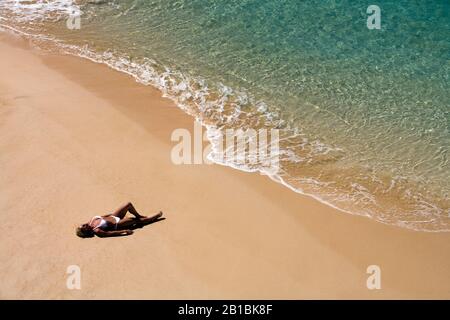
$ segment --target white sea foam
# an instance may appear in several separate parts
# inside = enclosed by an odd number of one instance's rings
[[[76,4],[76,2],[72,0],[54,0],[50,1],[40,0],[2,0],[0,3],[0,9],[8,10],[10,12],[16,15],[15,17],[16,21],[22,22],[47,19],[55,20],[56,19],[65,18],[74,12],[80,12],[80,6]]]

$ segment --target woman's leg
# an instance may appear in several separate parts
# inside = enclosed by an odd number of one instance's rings
[[[151,217],[144,217],[138,220],[138,223],[144,225],[148,224],[152,222],[153,222],[161,217],[163,213],[160,211],[159,213]]]
[[[117,229],[119,230],[123,229],[127,229],[131,228],[139,223],[140,219],[134,218],[127,218],[129,217],[121,219],[117,225]]]
[[[128,208],[127,208],[129,212],[137,218],[145,218],[145,216],[140,215],[136,210],[130,201],[128,204]]]
[[[127,203],[116,210],[112,215],[113,216],[120,217],[118,218],[123,219],[125,216],[127,212],[129,212],[135,216],[137,218],[143,218],[136,210],[132,204],[133,203],[129,202]]]
[[[159,213],[151,217],[135,218],[127,218],[121,219],[117,225],[117,229],[126,229],[131,228],[135,226],[140,226],[149,224],[155,221],[161,217],[163,212],[159,212]]]

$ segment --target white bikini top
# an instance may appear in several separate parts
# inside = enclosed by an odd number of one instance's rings
[[[95,219],[100,219],[100,224],[92,229],[94,230],[99,228],[102,229],[107,225],[106,219],[105,221],[101,216],[95,216],[90,220],[89,224],[90,226]]]
[[[93,230],[98,229],[102,229],[102,230],[107,227],[107,224],[108,222],[100,216],[94,216],[89,223],[90,226],[95,219],[99,219],[101,220],[99,225],[93,228]],[[120,218],[115,216],[111,216],[116,220],[115,228],[117,229],[118,222],[120,221]]]

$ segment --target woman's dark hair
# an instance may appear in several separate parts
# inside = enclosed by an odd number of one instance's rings
[[[93,228],[88,224],[86,223],[76,228],[76,235],[82,238],[87,238],[94,237],[94,233]]]

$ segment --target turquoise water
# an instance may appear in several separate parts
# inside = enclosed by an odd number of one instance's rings
[[[68,31],[65,24],[71,1],[54,1],[52,7],[45,5],[31,7],[29,1],[12,9],[12,1],[6,0],[0,7],[4,23],[24,31],[45,33],[67,45],[64,50],[110,64],[114,68],[131,73],[140,81],[160,88],[183,108],[203,121],[220,129],[260,127],[279,128],[282,134],[281,171],[274,179],[296,191],[312,195],[345,211],[368,216],[383,222],[424,231],[450,231],[450,225],[450,39],[450,1],[376,1],[381,10],[381,30],[369,30],[366,24],[368,3],[363,1],[237,0],[140,0],[108,1],[98,4],[81,4],[81,29]],[[255,165],[247,170],[259,170]]]

